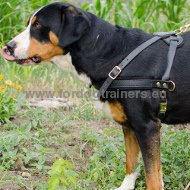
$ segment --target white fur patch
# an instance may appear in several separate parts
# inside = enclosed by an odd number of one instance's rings
[[[25,31],[24,31],[14,38],[13,41],[15,41],[17,45],[17,48],[16,48],[14,53],[17,58],[20,59],[27,59],[28,57],[28,50],[30,43],[30,25],[32,24],[29,24]]]
[[[93,103],[96,110],[100,111],[101,110],[102,112],[104,105],[104,103],[100,101],[94,100]]]
[[[73,65],[72,66],[71,57],[68,53],[67,55],[59,55],[55,56],[50,60],[54,63],[60,68],[65,71],[71,72],[75,74],[73,75],[77,75],[77,73]]]
[[[90,85],[91,83],[91,79],[85,74],[78,74],[76,70],[72,64],[71,62],[71,58],[70,55],[62,56],[62,55],[60,56],[56,56],[51,59],[51,61],[55,63],[57,66],[66,71],[68,71],[74,73],[75,77],[76,76],[83,82]]]
[[[116,190],[134,190],[135,188],[135,184],[136,180],[138,177],[140,170],[141,169],[137,169],[137,171],[131,174],[126,176],[122,184],[119,188],[115,189]]]
[[[112,119],[112,115],[109,103],[107,101],[103,103],[102,106],[102,110],[105,114],[106,116]]]
[[[91,83],[91,81],[89,77],[85,74],[81,74],[77,76],[79,77],[79,79],[83,82],[90,85]]]
[[[161,180],[162,186],[162,190],[164,190],[164,183],[163,178],[163,174],[161,174]]]

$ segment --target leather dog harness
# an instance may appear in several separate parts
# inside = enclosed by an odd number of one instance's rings
[[[166,111],[167,111],[167,96],[168,92],[173,92],[175,89],[175,82],[171,80],[170,79],[170,74],[175,56],[177,48],[180,47],[183,43],[183,39],[181,36],[177,36],[175,32],[164,33],[166,32],[158,32],[160,33],[155,33],[155,36],[147,41],[143,43],[131,52],[119,65],[114,67],[108,75],[108,77],[103,84],[100,89],[98,93],[98,97],[100,98],[104,98],[104,94],[109,90],[126,90],[124,91],[131,90],[147,90],[158,89],[161,91],[160,104],[160,110],[159,117],[162,121],[164,119]],[[123,70],[125,68],[130,64],[132,60],[138,56],[141,52],[159,40],[163,40],[165,43],[169,45],[169,48],[167,60],[167,67],[163,76],[161,80],[142,79],[122,80],[118,80],[116,79],[120,74]]]

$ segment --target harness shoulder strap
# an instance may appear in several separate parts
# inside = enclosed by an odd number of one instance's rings
[[[165,72],[162,78],[163,81],[169,80],[170,76],[170,74],[172,67],[174,59],[175,58],[176,52],[178,45],[178,38],[175,36],[171,36],[170,39],[170,43],[168,55],[168,62],[167,62],[168,64]]]

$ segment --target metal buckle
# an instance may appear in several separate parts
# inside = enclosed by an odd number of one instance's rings
[[[167,110],[167,101],[163,102],[161,102],[160,105],[160,111],[161,113],[165,113]]]
[[[121,72],[122,71],[120,67],[116,66],[115,66],[108,75],[112,80],[115,80]],[[115,72],[116,72],[116,73],[115,74]]]

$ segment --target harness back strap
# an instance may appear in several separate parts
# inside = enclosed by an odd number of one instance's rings
[[[132,60],[136,57],[144,50],[148,47],[150,46],[159,40],[167,37],[173,35],[173,31],[172,33],[167,33],[160,35],[154,37],[143,43],[130,53],[119,65],[114,67],[111,71],[108,76],[109,76],[104,83],[100,89],[98,93],[98,96],[99,98],[102,97],[112,83],[120,74],[124,68],[130,64]]]

